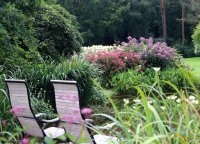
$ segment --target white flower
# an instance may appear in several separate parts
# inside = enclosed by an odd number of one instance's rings
[[[191,102],[194,104],[198,104],[199,103],[198,100],[192,100]]]
[[[165,110],[165,107],[163,106],[159,107],[163,110]]]
[[[148,104],[152,104],[154,102],[152,101],[148,101]]]
[[[125,105],[129,104],[129,100],[127,99],[123,99],[124,103],[124,105]]]
[[[160,70],[160,67],[153,67],[154,71],[157,72]]]
[[[167,99],[171,99],[174,100],[178,97],[173,95],[172,96],[168,96]]]
[[[190,97],[189,95],[189,100],[195,100],[196,98],[195,97],[191,95]]]
[[[137,103],[141,103],[141,100],[138,99],[134,99],[136,100],[132,100]]]
[[[125,60],[127,60],[127,57],[124,57]]]
[[[181,99],[179,98],[175,101],[178,103],[182,102],[181,101]]]
[[[131,108],[135,109],[137,107],[134,106]]]
[[[96,126],[97,129],[99,129],[106,130],[104,129],[109,130],[110,129],[118,123],[114,122],[109,124],[108,124],[104,126]]]

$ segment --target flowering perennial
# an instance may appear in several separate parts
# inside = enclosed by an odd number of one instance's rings
[[[85,116],[90,116],[92,114],[93,110],[89,108],[83,108],[82,110],[81,108],[81,113]]]
[[[141,37],[139,42],[138,43],[137,39],[133,38],[130,36],[128,38],[128,43],[123,42],[121,43],[121,47],[127,51],[129,50],[133,50],[141,54],[141,59],[144,60],[145,64],[145,66],[163,67],[167,66],[166,65],[166,63],[173,61],[174,57],[174,49],[170,47],[169,48],[165,42],[162,43],[160,42],[153,43],[153,38],[151,37],[148,39],[144,39],[146,38]]]
[[[88,55],[87,58],[90,61],[95,63],[103,70],[108,74],[112,74],[121,70],[125,70],[126,69],[134,66],[139,65],[139,61],[141,57],[141,55],[133,51],[126,52],[123,50],[114,50],[116,51],[109,52],[105,51],[101,51],[94,55],[92,54]]]
[[[27,109],[25,106],[16,106],[11,109],[10,110],[11,114],[12,112],[14,116],[16,116],[21,112],[22,112]]]
[[[120,71],[139,65],[143,65],[143,68],[148,67],[156,67],[165,68],[169,64],[173,63],[174,57],[174,49],[170,47],[168,47],[166,43],[162,42],[164,43],[158,42],[154,43],[153,38],[146,39],[142,37],[138,40],[129,36],[128,38],[128,42],[122,42],[119,46],[109,50],[103,50],[96,53],[91,53],[86,56],[89,61],[93,62],[105,72],[108,76]]]

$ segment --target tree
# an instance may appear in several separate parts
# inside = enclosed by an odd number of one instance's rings
[[[71,0],[58,0],[59,3],[68,10],[72,14],[77,16],[77,19],[80,24],[80,30],[83,36],[85,41],[84,45],[101,44],[113,44],[115,40],[120,40],[123,36],[123,15],[126,10],[128,6],[127,5],[128,3],[122,0],[75,0],[77,1]]]
[[[200,22],[196,27],[194,31],[194,34],[192,36],[193,42],[195,46],[195,50],[196,54],[198,52],[200,52]]]
[[[36,11],[32,14],[34,18],[35,22],[34,20],[33,26],[36,32],[36,37],[40,42],[39,50],[43,56],[44,57],[50,57],[55,60],[59,60],[61,55],[64,54],[65,56],[69,56],[73,54],[75,52],[79,52],[83,41],[81,36],[78,30],[78,24],[75,17],[59,5],[52,5],[44,4],[40,6],[38,6]]]
[[[13,50],[16,49],[19,51],[16,53],[23,53],[22,57],[29,61],[36,60],[36,58],[31,58],[39,55],[38,51],[45,59],[50,57],[54,60],[59,60],[61,55],[70,56],[75,52],[79,52],[83,41],[81,35],[78,30],[78,24],[75,17],[68,12],[64,8],[57,4],[55,0],[47,0],[47,2],[40,0],[10,0],[8,3],[8,0],[2,0],[0,4],[0,22],[2,31],[1,32],[8,35],[10,42],[13,47]],[[34,55],[33,52],[38,53]],[[5,49],[1,51],[7,51]]]
[[[163,41],[167,42],[167,32],[166,19],[166,11],[165,4],[164,0],[160,0],[160,7],[162,19],[162,23],[163,33]]]
[[[181,1],[182,13],[182,44],[186,43],[185,42],[185,6],[183,2],[184,1]]]
[[[37,52],[38,42],[36,38],[34,36],[34,31],[31,27],[31,25],[33,21],[27,17],[19,10],[13,5],[11,4],[7,4],[3,7],[1,7],[0,12],[0,47],[1,45],[0,54],[1,52],[0,63],[1,65],[5,65],[9,69],[14,67],[12,66],[19,65],[30,64],[34,62],[38,62],[39,60],[39,53]]]

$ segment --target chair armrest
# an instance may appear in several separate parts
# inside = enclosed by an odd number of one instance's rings
[[[43,119],[40,121],[48,123],[55,122],[59,121],[61,119],[57,118],[56,118],[49,120]],[[47,116],[47,114],[43,113],[39,113],[34,116],[37,118],[38,118],[42,116]]]
[[[86,119],[84,120],[88,123],[93,123],[95,121],[92,119]]]
[[[50,120],[43,119],[40,121],[48,123],[55,122],[56,122],[60,120],[59,118],[55,118]]]
[[[45,113],[39,113],[34,116],[37,118],[43,116],[47,116],[47,114]]]

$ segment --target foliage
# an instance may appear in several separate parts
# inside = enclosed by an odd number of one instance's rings
[[[85,57],[90,54],[95,54],[99,52],[100,51],[112,51],[113,50],[113,46],[109,46],[97,45],[92,45],[94,46],[82,47],[81,48],[81,54],[84,58]]]
[[[139,72],[134,70],[129,70],[126,72],[116,74],[112,79],[111,84],[112,85],[114,90],[116,90],[119,95],[136,95],[136,91],[134,87],[134,86],[148,84],[146,85],[153,86],[154,84],[155,80],[155,73],[153,69],[147,69],[143,72]],[[165,80],[169,81],[175,85],[180,89],[183,89],[185,85],[186,86],[189,86],[189,83],[186,83],[186,81],[182,73],[176,68],[173,68],[169,69],[163,70],[159,72],[159,76],[160,80]],[[163,83],[159,86],[161,86],[164,92],[168,93],[172,93],[173,91],[173,89],[166,84],[164,83]],[[190,75],[191,78],[194,82],[197,87],[199,87],[200,85],[200,84],[196,78],[197,77],[193,76],[190,72],[186,72]]]
[[[51,58],[55,60],[59,60],[59,57],[63,54],[66,56],[71,56],[75,52],[79,52],[83,40],[78,30],[78,24],[75,17],[70,14],[65,9],[58,5],[49,2],[45,2],[41,0],[37,1],[36,0],[32,1],[25,0],[21,1],[16,1],[14,0],[10,2],[4,1],[0,8],[0,32],[1,36],[0,39],[1,51],[0,64],[6,64],[8,69],[14,66],[28,65],[36,63],[41,63],[42,59]],[[41,58],[40,53],[42,56]]]
[[[109,78],[114,74],[117,72],[121,71],[126,70],[129,68],[133,67],[139,64],[140,56],[139,54],[133,51],[126,52],[122,50],[117,50],[109,52],[103,51],[101,51],[96,54],[94,54],[88,55],[87,59],[92,62],[97,64],[99,68],[103,70],[107,78]]]
[[[73,0],[58,0],[58,3],[62,5],[64,7],[71,13],[76,16],[77,16],[77,19],[80,24],[80,30],[82,33],[85,41],[85,45],[100,44],[109,44],[109,45],[114,43],[114,40],[121,38],[123,34],[123,17],[129,5],[122,0],[100,0],[102,1],[94,0],[75,1]]]
[[[59,60],[59,57],[63,54],[67,56],[67,55],[71,55],[75,52],[79,52],[82,44],[82,38],[80,34],[77,29],[78,25],[74,16],[73,16],[67,11],[65,9],[58,5],[52,5],[44,4],[37,8],[37,12],[36,10],[33,15],[35,20],[33,26],[35,30],[37,35],[36,36],[37,38],[40,42],[39,50],[43,56],[44,57],[50,57],[53,59]]]
[[[174,90],[173,96],[169,96],[165,93],[163,93],[163,89],[161,89],[155,84],[150,87],[146,85],[140,86],[134,86],[138,93],[137,98],[128,98],[121,101],[124,105],[122,106],[117,105],[112,97],[112,93],[103,90],[105,95],[112,105],[114,110],[115,116],[111,116],[107,114],[95,114],[95,116],[101,116],[105,118],[111,122],[115,122],[115,126],[108,133],[118,138],[119,142],[117,143],[125,143],[129,144],[136,143],[165,143],[163,144],[172,143],[199,143],[200,141],[199,124],[200,116],[198,112],[200,108],[198,104],[200,99],[199,93],[194,86],[194,83],[183,69],[180,70],[182,74],[187,81],[193,89],[180,89],[172,83],[168,81],[162,81],[158,79],[154,79],[154,82],[159,83],[165,83]],[[153,97],[150,97],[150,92],[153,95]]]
[[[199,93],[188,73],[181,68],[180,69],[181,73],[193,89],[190,88],[180,89],[175,85],[171,82],[162,80],[156,76],[154,80],[155,84],[150,86],[148,85],[133,86],[137,91],[137,97],[135,98],[131,97],[131,98],[120,101],[121,105],[116,104],[112,97],[113,93],[102,89],[98,84],[96,84],[102,91],[111,104],[114,110],[115,116],[111,116],[107,114],[95,114],[92,116],[104,117],[107,121],[114,122],[112,129],[108,130],[107,134],[117,137],[119,139],[114,143],[126,143],[130,144],[135,143],[152,143],[156,142],[161,143],[200,143],[199,135],[200,137],[199,129],[200,125],[199,124],[200,116],[198,112],[200,108],[198,104],[200,100]],[[159,85],[165,84],[175,90],[172,96],[167,93],[163,93],[164,91]],[[99,130],[98,127],[91,125],[87,126],[98,133],[103,133],[103,131]],[[56,141],[46,138],[43,140],[48,143],[55,143]],[[4,134],[2,138],[6,142],[10,142],[10,140],[4,138]],[[34,143],[36,141],[30,138],[30,143]],[[156,75],[160,72],[155,71],[157,72],[153,74]],[[15,136],[15,134],[10,136]],[[17,139],[15,142],[19,141]]]
[[[134,86],[142,84],[148,82],[150,78],[146,77],[141,73],[138,72],[131,69],[125,72],[119,73],[112,77],[112,79],[111,84],[113,88],[118,94],[123,95],[130,95],[130,94],[134,95],[136,92],[136,90],[132,87]]]
[[[5,78],[4,70],[4,66],[0,65],[0,142],[4,141],[4,142],[8,141],[13,142],[15,143],[17,138],[19,138],[21,135],[21,130],[19,126],[19,124],[16,120],[14,116],[10,113],[10,104],[8,96],[5,90],[5,85],[3,81]],[[13,134],[14,133],[16,134]]]
[[[193,45],[191,44],[183,44],[179,41],[180,42],[175,43],[173,46],[179,53],[183,55],[183,57],[187,57],[185,58],[190,57],[194,57],[199,55],[196,53],[194,53],[195,49]]]
[[[46,117],[45,115],[45,119],[50,119],[54,118],[54,110],[50,104],[50,102],[45,100],[44,98],[45,94],[44,94],[38,93],[40,94],[32,94],[31,99],[31,106],[33,110],[34,113],[36,114],[40,113],[44,113],[48,115]],[[43,118],[44,117],[39,117],[39,118]]]
[[[77,19],[80,24],[80,30],[82,33],[85,41],[84,45],[98,45],[96,44],[112,45],[116,41],[125,40],[127,36],[131,35],[137,38],[142,36],[147,37],[153,37],[157,39],[162,39],[162,21],[160,9],[160,0],[124,0],[87,0],[83,1],[79,0],[76,1],[72,0],[58,0],[58,4],[59,3],[71,13],[77,17]],[[181,25],[182,17],[181,4],[184,3],[185,9],[184,13],[185,15],[184,23],[185,25],[184,32],[185,30],[185,40],[191,43],[191,36],[194,28],[198,21],[198,15],[200,14],[199,7],[199,1],[184,0],[180,1],[169,0],[165,0],[167,27],[167,43],[170,45],[174,44],[177,41],[181,40],[182,34],[182,23]]]
[[[39,55],[37,51],[37,45],[38,47],[37,39],[33,36],[34,32],[30,27],[32,20],[33,19],[29,18],[25,15],[13,5],[9,4],[5,5],[7,6],[1,8],[0,11],[0,35],[1,33],[0,42],[1,47],[0,52],[1,52],[0,63],[2,64],[6,64],[7,68],[11,67],[15,65],[30,64],[34,62],[38,62],[39,60]]]
[[[139,65],[141,66],[141,70],[145,70],[146,68],[159,67],[162,69],[170,68],[171,67],[175,67],[174,60],[175,62],[175,57],[176,55],[173,48],[167,46],[167,44],[163,42],[163,43],[158,42],[154,43],[152,38],[146,39],[142,37],[141,37],[139,42],[136,38],[132,38],[130,35],[128,38],[128,42],[122,42],[121,45],[115,46],[114,45],[112,49],[105,51],[100,51],[96,53],[87,54],[86,59],[95,64],[103,71],[103,78],[102,82],[105,84],[106,83],[105,87],[110,87],[109,82],[112,77],[118,72],[122,72]]]
[[[196,27],[192,36],[193,42],[195,47],[195,51],[198,52],[200,51],[200,22]]]
[[[53,62],[49,63],[47,62],[42,64],[28,65],[24,66],[23,69],[19,69],[15,71],[15,75],[10,76],[9,78],[25,79],[27,80],[29,85],[32,92],[36,97],[42,94],[45,99],[50,101],[50,104],[55,108],[54,96],[53,87],[51,83],[50,85],[50,80],[56,79],[65,80],[73,80],[77,81],[80,87],[81,101],[81,105],[84,106],[88,105],[90,101],[91,102],[97,100],[102,101],[103,97],[94,86],[94,85],[92,81],[93,78],[98,78],[99,74],[99,70],[92,64],[82,58],[77,56],[78,55],[75,55],[71,58],[66,60],[64,57],[60,59],[60,63],[58,64]]]
[[[95,101],[99,99],[102,102],[103,98],[97,88],[96,89],[92,80],[93,78],[98,79],[100,73],[99,69],[94,66],[94,65],[90,63],[86,60],[76,55],[75,55],[70,59],[61,61],[61,63],[55,68],[54,75],[56,76],[51,79],[64,79],[73,80],[77,81],[80,87],[81,101],[81,105],[84,106],[88,105],[89,103],[90,102]]]

